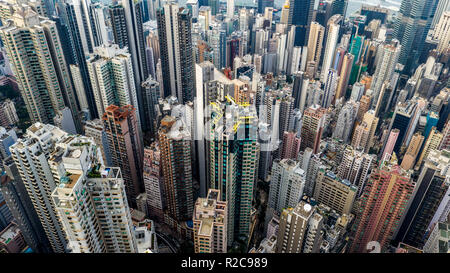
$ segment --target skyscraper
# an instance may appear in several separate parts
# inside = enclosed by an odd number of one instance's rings
[[[156,137],[157,129],[156,119],[157,113],[157,107],[158,101],[161,95],[161,87],[158,81],[154,80],[150,75],[147,80],[142,83],[143,98],[144,102],[143,104],[144,110],[144,114],[145,112],[144,118],[147,119],[145,122],[152,137]]]
[[[164,77],[163,78],[164,98],[171,95],[177,97],[179,102],[183,104],[189,101],[193,101],[195,94],[196,83],[195,78],[195,71],[191,32],[191,15],[189,10],[184,8],[179,8],[177,4],[170,3],[157,10],[157,17],[159,40],[161,55],[161,64]]]
[[[324,94],[322,98],[321,105],[324,108],[328,108],[332,103],[335,99],[335,94],[339,78],[339,77],[336,70],[332,68],[329,68],[324,78],[324,80],[325,78],[323,90],[324,88]]]
[[[164,179],[164,197],[168,214],[177,221],[186,221],[192,219],[193,210],[194,206],[191,149],[191,132],[184,122],[180,119],[170,116],[165,116],[161,121],[159,130],[160,162]]]
[[[235,9],[235,5],[234,0],[227,0],[227,6],[226,4],[227,9],[226,14],[227,18],[231,18],[230,19],[234,17]]]
[[[353,203],[357,195],[357,187],[351,184],[349,180],[345,179],[341,179],[332,172],[324,169],[320,169],[317,176],[316,180],[316,184],[313,197],[318,202],[327,206],[336,211],[340,214],[350,214],[353,206]]]
[[[306,46],[308,41],[309,26],[310,26],[313,17],[314,1],[308,0],[290,0],[289,4],[289,8],[288,25],[292,25],[295,26],[295,41],[294,46]]]
[[[403,169],[407,170],[413,168],[416,159],[422,146],[424,140],[424,136],[423,136],[418,132],[416,132],[413,136],[407,149],[402,161],[401,166]]]
[[[333,0],[331,6],[331,15],[339,14],[343,16],[345,19],[348,4],[348,0]]]
[[[398,220],[406,213],[406,206],[410,198],[415,186],[415,182],[410,179],[411,171],[407,172],[397,165],[396,160],[386,161],[379,168],[374,170],[366,184],[359,202],[358,208],[352,229],[353,241],[350,248],[350,252],[363,252],[367,251],[367,244],[371,241],[377,241],[380,245],[381,251],[385,251],[389,242],[393,237],[400,224]]]
[[[442,15],[435,27],[432,34],[433,39],[438,41],[438,43],[437,50],[441,53],[447,48],[449,47],[450,42],[449,27],[450,15],[450,11],[445,11]],[[444,2],[446,1],[441,1]]]
[[[28,6],[23,6],[14,13],[11,20],[7,25],[0,28],[0,35],[5,46],[7,53],[12,64],[13,72],[16,78],[23,98],[32,122],[39,122],[55,124],[54,119],[67,105],[71,110],[72,118],[79,132],[81,130],[81,126],[79,122],[79,112],[76,99],[74,94],[69,70],[62,49],[60,38],[56,27],[56,23],[46,18],[41,17]]]
[[[391,120],[391,123],[389,128],[390,130],[395,128],[399,130],[399,135],[394,147],[394,151],[398,154],[402,145],[406,139],[408,134],[414,131],[409,129],[410,128],[416,112],[417,105],[414,101],[410,101],[405,103],[401,103],[396,106],[394,114]],[[412,138],[412,133],[411,136]]]
[[[334,102],[342,97],[346,95],[347,90],[350,77],[353,63],[354,59],[354,57],[352,54],[346,53],[343,58],[342,64],[339,76],[335,98],[333,102]],[[358,100],[360,99],[356,100],[354,101],[360,101]]]
[[[326,109],[322,108],[317,105],[313,105],[306,109],[304,113],[302,126],[301,133],[301,150],[306,150],[304,149],[308,147],[312,149],[313,153],[317,153],[325,122],[326,118]]]
[[[401,50],[404,45],[395,40],[391,41],[393,42],[380,45],[377,52],[378,61],[376,65],[376,69],[372,79],[371,88],[374,92],[374,98],[372,103],[375,104],[378,100],[381,90],[383,84],[386,80],[390,80],[394,71],[396,63],[397,63]]]
[[[395,129],[391,130],[387,141],[384,147],[383,154],[382,152],[381,160],[384,160],[387,154],[388,154],[390,159],[390,155],[391,156],[397,141],[398,141],[398,137],[400,132],[398,129]]]
[[[371,110],[365,113],[361,124],[357,125],[353,134],[351,144],[355,149],[363,149],[366,154],[373,145],[374,141],[374,135],[378,124],[379,118],[376,117],[374,112],[375,111]],[[360,104],[360,110],[361,108],[361,102]]]
[[[154,141],[151,146],[144,149],[143,170],[143,175],[145,191],[147,198],[147,202],[148,214],[150,217],[154,217],[159,220],[163,220],[163,180],[162,171],[160,158],[161,152],[160,152],[158,143]]]
[[[443,15],[444,12],[449,11],[450,11],[450,1],[448,0],[443,0],[438,2],[435,13],[433,19],[433,20],[430,26],[430,29],[434,29],[436,24],[438,23]]]
[[[68,45],[64,48],[69,52],[65,52],[65,56],[69,64],[78,98],[80,104],[81,110],[87,111],[90,118],[94,119],[99,117],[96,107],[95,100],[90,81],[85,59],[87,54],[91,53],[95,45],[93,39],[93,30],[91,18],[88,11],[89,7],[87,0],[66,0],[58,3],[58,14],[60,21],[60,35],[67,35],[67,41],[63,42],[62,45]]]
[[[115,44],[104,46],[94,48],[94,54],[89,54],[86,61],[97,107],[97,112],[101,117],[105,112],[107,107],[111,105],[115,105],[120,107],[128,105],[133,105],[135,109],[139,109],[136,86],[135,86],[133,69],[131,56],[126,49],[121,49]]]
[[[448,183],[446,183],[446,177],[449,173],[448,168],[450,161],[450,151],[446,150],[432,150],[429,154],[418,178],[416,187],[412,195],[411,200],[406,208],[407,212],[401,220],[401,225],[396,236],[396,241],[405,243],[412,246],[420,248],[424,246],[427,229],[437,209],[449,187]]]
[[[352,146],[347,145],[345,150],[341,161],[337,170],[337,176],[342,179],[347,179],[350,183],[358,188],[358,196],[360,196],[371,171],[372,167],[376,164],[376,155],[369,154],[365,153],[361,150],[354,149]]]
[[[198,198],[195,204],[193,216],[194,234],[194,243],[195,253],[227,253],[227,202],[220,200],[220,190],[209,189],[208,194],[206,198]]]
[[[435,0],[402,0],[398,16],[395,23],[393,37],[400,41],[402,46],[399,58],[399,63],[406,65],[402,73],[410,74],[418,66],[420,57],[424,48],[425,40],[432,22],[437,5],[439,1]]]
[[[113,166],[120,167],[125,186],[128,202],[131,207],[136,207],[136,197],[143,191],[142,174],[142,165],[143,153],[142,138],[138,127],[137,114],[135,108],[131,105],[120,107],[114,105],[110,105],[105,110],[102,119],[107,138],[111,159]]]
[[[257,138],[258,120],[256,110],[254,106],[241,105],[227,105],[217,102],[211,102],[211,111],[208,115],[208,118],[211,114],[210,129],[210,139],[209,144],[210,148],[210,152],[208,157],[209,161],[210,188],[219,189],[221,193],[221,200],[228,202],[228,233],[227,238],[229,247],[238,236],[248,236],[250,232],[251,214],[254,189],[258,172],[260,145]]]
[[[340,111],[337,121],[336,126],[333,133],[333,137],[340,139],[347,143],[350,137],[353,130],[354,121],[355,121],[359,105],[357,102],[350,100],[345,103],[345,104]]]
[[[300,201],[295,208],[287,208],[283,210],[280,217],[279,232],[278,230],[276,252],[279,253],[299,253],[303,252],[304,242],[308,234],[308,225],[311,220],[315,214],[315,210],[316,208],[308,204],[303,201]]]
[[[52,174],[51,167],[49,163],[50,154],[52,153],[58,140],[67,136],[67,133],[54,126],[39,123],[35,123],[27,129],[26,134],[11,147],[11,155],[16,165],[23,182],[48,239],[53,252],[62,253],[66,251],[67,239],[59,218],[55,209],[55,205],[51,199],[51,195],[53,191],[57,186]]]
[[[326,82],[328,74],[328,71],[332,65],[334,54],[336,48],[339,35],[340,23],[343,19],[341,15],[335,14],[337,15],[332,16],[327,23],[326,45],[325,48],[320,78],[322,82]]]
[[[281,148],[281,159],[289,158],[294,159],[296,159],[298,154],[300,150],[300,146],[301,140],[298,136],[297,132],[289,132],[285,131],[283,135]]]
[[[260,0],[256,1],[258,2],[258,13],[263,14],[265,10],[266,7],[274,7],[274,0]]]
[[[131,57],[133,68],[135,87],[137,90],[137,94],[138,106],[136,115],[141,119],[144,115],[143,99],[141,90],[141,84],[149,75],[146,58],[145,47],[145,43],[143,31],[143,24],[141,0],[122,0],[120,5],[110,6],[110,19],[113,31],[114,39],[115,43],[119,45],[119,48],[127,47]],[[146,130],[148,125],[142,123],[142,127]]]
[[[295,207],[302,196],[306,178],[306,174],[305,170],[301,169],[300,163],[291,159],[284,159],[280,160],[274,160],[272,167],[271,179],[268,202],[268,208],[273,209],[276,214],[280,214],[284,208]]]
[[[430,133],[430,134],[426,140],[425,144],[423,147],[422,152],[416,164],[416,168],[419,169],[422,163],[428,156],[431,151],[436,149],[438,148],[443,136],[435,127],[433,127]]]
[[[3,163],[4,172],[2,176],[0,176],[0,189],[6,203],[14,218],[14,222],[18,225],[28,246],[38,253],[48,253],[52,251],[49,241],[34,207],[29,196],[18,170],[12,158],[8,157]]]
[[[450,149],[450,120],[448,120],[442,132],[443,136],[442,140],[439,146],[439,149]]]
[[[309,62],[314,61],[316,66],[316,72],[318,67],[320,60],[322,49],[323,41],[325,33],[325,28],[321,25],[318,23],[313,21],[311,23],[309,31],[307,57],[307,62]]]
[[[81,136],[68,136],[57,142],[48,160],[56,186],[52,194],[52,199],[68,240],[68,246],[74,253],[133,253],[137,251],[130,211],[125,192],[124,182],[122,178],[120,168],[106,167],[102,164],[101,155],[93,139]]]

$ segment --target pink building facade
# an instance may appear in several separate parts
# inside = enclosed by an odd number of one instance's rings
[[[281,155],[281,159],[285,159],[287,158],[292,159],[296,159],[300,150],[301,138],[297,136],[295,132],[284,132],[283,137],[282,148]]]
[[[410,173],[406,171],[396,164],[388,166],[384,165],[379,169],[374,170],[366,184],[359,202],[360,202],[353,227],[352,228],[353,242],[349,252],[368,252],[367,244],[372,241],[378,242],[383,252],[389,242],[393,237],[399,225],[399,221],[405,212],[406,205],[411,197],[415,184],[410,177]]]

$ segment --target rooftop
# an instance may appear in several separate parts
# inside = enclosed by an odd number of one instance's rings
[[[17,236],[20,234],[20,230],[18,227],[18,226],[13,223],[10,224],[10,225],[3,230],[0,234],[0,242],[7,244]]]

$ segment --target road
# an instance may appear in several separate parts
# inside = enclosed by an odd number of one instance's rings
[[[177,248],[172,245],[172,244],[168,242],[171,241],[171,240],[164,235],[159,233],[156,233],[156,235],[158,238],[158,240],[162,240],[167,247],[173,252],[171,253],[177,253]]]

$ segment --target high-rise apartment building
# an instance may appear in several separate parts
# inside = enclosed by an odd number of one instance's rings
[[[84,135],[88,137],[92,137],[94,140],[96,144],[100,149],[102,156],[104,163],[109,166],[112,165],[111,160],[111,156],[109,151],[108,138],[103,126],[104,126],[103,121],[100,119],[96,119],[92,120],[87,120],[84,125]]]
[[[321,105],[323,108],[327,108],[331,106],[333,101],[334,101],[335,97],[336,90],[339,78],[339,77],[336,70],[332,68],[330,68],[327,72],[325,77],[324,78],[325,80],[323,90],[323,95],[321,101]]]
[[[450,149],[450,118],[446,123],[444,129],[443,127],[442,133],[443,135],[442,140],[439,146],[439,149]]]
[[[19,118],[18,118],[14,102],[9,99],[7,99],[0,103],[0,125],[4,127],[9,126],[13,124],[15,124],[19,122]]]
[[[365,114],[370,108],[372,101],[372,97],[368,95],[363,95],[360,99],[359,101],[360,103],[358,110],[357,119],[358,121],[362,121]]]
[[[139,106],[137,96],[137,92],[134,80],[133,66],[131,56],[125,48],[121,49],[117,44],[112,44],[94,48],[94,53],[89,55],[86,60],[97,108],[97,113],[102,117],[105,112],[107,107],[111,105],[115,105],[120,107],[132,104],[138,113]]]
[[[191,31],[192,25],[191,20],[191,15],[189,10],[184,8],[179,8],[178,4],[170,3],[157,10],[157,17],[159,40],[161,55],[161,64],[163,75],[163,80],[164,98],[171,95],[177,97],[179,102],[183,104],[194,99],[196,87],[195,74],[195,63],[193,53]]]
[[[424,136],[423,136],[418,132],[416,132],[413,136],[407,149],[402,161],[401,166],[403,169],[408,170],[414,167],[414,164],[417,157],[418,156],[424,140]]]
[[[228,233],[227,237],[229,247],[238,236],[248,236],[250,232],[252,204],[254,195],[253,194],[257,177],[258,171],[260,148],[257,135],[258,123],[258,117],[254,106],[240,105],[227,105],[217,102],[211,102],[211,114],[210,129],[210,138],[209,143],[210,151],[208,156],[209,162],[209,178],[210,188],[219,189],[221,194],[221,200],[228,202]]]
[[[356,149],[363,149],[366,154],[373,145],[374,141],[374,135],[378,124],[379,118],[375,117],[375,111],[371,110],[364,113],[364,117],[361,123],[355,127],[354,133],[353,133],[351,145]]]
[[[156,138],[157,128],[158,124],[156,123],[157,111],[157,107],[158,101],[161,96],[161,87],[158,81],[154,80],[150,75],[142,84],[143,98],[144,102],[143,104],[145,116],[142,118],[147,119],[145,122],[146,123],[151,136]]]
[[[7,24],[0,28],[0,35],[12,66],[13,72],[15,76],[28,112],[32,122],[39,122],[55,124],[54,119],[67,106],[70,108],[72,117],[69,117],[76,126],[77,130],[81,131],[81,126],[79,122],[79,112],[73,89],[69,70],[65,60],[60,38],[55,22],[40,16],[26,5],[15,11],[10,20]]]
[[[79,253],[135,253],[137,250],[130,212],[125,191],[125,187],[120,168],[106,167],[102,164],[101,155],[97,146],[92,138],[80,136],[67,136],[58,140],[49,156],[48,161],[56,186],[52,194],[52,200],[67,237],[68,245],[72,252]]]
[[[143,175],[145,191],[147,203],[148,214],[150,217],[154,217],[160,220],[163,219],[163,181],[160,157],[159,143],[155,142],[150,145],[152,146],[144,148],[143,171]]]
[[[403,72],[410,75],[418,65],[424,46],[426,37],[434,16],[438,2],[437,0],[418,0],[414,1],[410,0],[403,0],[400,7],[399,13],[395,21],[393,37],[398,40],[399,40],[402,46],[398,61],[405,66]]]
[[[279,230],[278,233],[277,238],[276,253],[299,253],[303,252],[304,242],[308,234],[308,226],[315,213],[316,208],[307,203],[301,200],[294,208],[287,208],[282,211],[280,218]]]
[[[206,198],[198,198],[195,204],[193,216],[194,236],[194,245],[195,253],[227,253],[227,201],[220,201],[220,190],[209,189],[208,193]]]
[[[135,108],[131,105],[120,107],[111,105],[106,108],[102,118],[105,133],[106,131],[108,146],[112,165],[120,167],[126,190],[127,199],[131,207],[136,207],[136,197],[143,191],[142,174],[142,166],[143,152],[142,139],[138,125],[137,114]]]
[[[313,153],[317,153],[325,122],[326,118],[326,109],[322,108],[318,105],[314,105],[307,108],[304,113],[303,118],[301,133],[301,151],[308,147],[312,149]]]
[[[420,248],[424,246],[429,225],[439,206],[449,188],[448,180],[450,159],[450,151],[446,150],[432,150],[427,157],[416,183],[417,183],[411,199],[406,208],[407,212],[401,220],[401,224],[396,235],[396,241],[405,243],[412,246]]]
[[[193,207],[194,207],[192,167],[191,131],[182,120],[171,116],[166,116],[160,121],[159,133],[160,164],[164,178],[164,197],[168,214],[177,221],[184,221],[192,219]]]
[[[88,71],[86,64],[86,58],[87,54],[92,53],[94,46],[98,46],[95,32],[97,25],[94,14],[90,12],[90,1],[86,0],[67,0],[58,2],[58,17],[51,17],[59,23],[60,34],[64,37],[62,45],[66,51],[65,56],[70,68],[74,84],[81,110],[85,112],[89,118],[99,118],[96,107],[94,95],[92,89]]]
[[[272,169],[268,203],[268,208],[272,208],[278,215],[284,208],[295,207],[302,196],[306,178],[306,172],[300,167],[300,163],[291,159],[283,159],[273,161]]]
[[[378,47],[377,56],[378,61],[376,65],[376,69],[372,79],[371,85],[370,89],[374,91],[374,98],[371,104],[376,104],[380,95],[383,83],[387,80],[390,80],[394,71],[396,64],[397,64],[402,46],[398,41],[394,40],[390,43],[383,44]]]
[[[328,71],[332,65],[332,63],[338,40],[339,35],[340,23],[343,19],[341,15],[335,14],[337,15],[332,16],[327,23],[326,45],[325,48],[320,78],[322,82],[326,82],[328,76]]]
[[[14,221],[20,229],[27,245],[33,249],[36,253],[50,253],[52,250],[45,232],[38,216],[34,208],[18,170],[12,158],[8,157],[3,163],[4,172],[0,177],[0,190],[6,204],[11,213],[14,218]]]
[[[450,224],[441,222],[438,222],[433,228],[423,248],[424,253],[449,253],[450,251],[448,241],[450,238],[449,233],[450,235]]]
[[[335,210],[340,214],[350,214],[355,199],[357,194],[357,187],[351,184],[349,180],[345,179],[341,179],[334,174],[333,172],[320,169],[317,176],[315,188],[313,197],[320,203],[325,205]]]
[[[352,146],[346,146],[342,159],[338,167],[337,172],[337,176],[342,179],[347,179],[350,183],[358,188],[358,197],[362,192],[363,188],[372,168],[376,163],[376,155],[372,155],[365,153],[361,150],[354,149]]]
[[[399,167],[394,159],[390,161],[385,161],[379,168],[374,170],[367,182],[362,195],[358,202],[359,202],[355,219],[352,229],[353,239],[350,249],[351,252],[362,252],[367,251],[367,244],[372,241],[377,241],[380,245],[381,251],[385,251],[388,244],[395,234],[400,224],[399,220],[406,212],[406,206],[409,201],[415,187],[415,183],[411,178],[411,171],[406,171]]]
[[[352,54],[346,53],[343,58],[339,76],[339,80],[337,86],[334,102],[342,97],[346,95],[347,90],[351,73],[354,60],[354,56]],[[357,101],[359,100],[354,100]]]
[[[357,113],[359,105],[357,102],[350,100],[345,103],[345,104],[341,109],[337,121],[336,126],[333,133],[333,137],[340,139],[347,143],[350,137],[353,130],[354,121],[356,120]]]
[[[383,151],[381,158],[381,160],[385,160],[386,155],[388,154],[389,155],[388,159],[389,158],[391,157],[395,146],[397,141],[398,141],[398,137],[400,132],[398,129],[395,129],[391,130]]]
[[[110,12],[110,20],[112,27],[115,44],[119,45],[119,48],[127,47],[130,54],[133,67],[134,79],[138,102],[138,106],[136,115],[142,119],[144,112],[142,93],[140,91],[142,82],[146,80],[149,74],[146,59],[144,33],[143,28],[143,8],[141,0],[123,0],[120,5],[111,6],[109,10]],[[142,124],[144,131],[147,127],[147,124]]]
[[[307,62],[309,62],[314,61],[314,62],[316,66],[316,71],[317,71],[320,60],[320,58],[322,50],[323,41],[325,33],[325,27],[316,22],[312,21],[310,27],[308,41],[307,58]]]
[[[281,148],[281,159],[289,158],[294,159],[296,159],[300,150],[301,138],[297,137],[297,132],[287,132],[285,131],[283,135]]]
[[[320,158],[319,154],[314,154],[311,148],[307,147],[304,151],[300,152],[297,159],[301,162],[301,168],[306,171],[306,178],[304,190],[304,195],[313,196],[314,192],[315,184],[318,173],[321,168],[325,168],[327,167]]]
[[[441,53],[447,48],[450,46],[450,37],[449,33],[450,31],[449,27],[450,17],[450,11],[445,11],[440,18],[433,31],[432,37],[433,39],[438,41],[438,43],[437,50]]]
[[[39,123],[35,123],[27,129],[26,134],[20,139],[10,148],[12,157],[16,165],[23,182],[48,239],[53,252],[60,253],[67,251],[67,241],[66,236],[50,195],[57,186],[52,174],[51,168],[48,159],[55,148],[55,144],[61,139],[67,136],[67,133],[54,126]]]
[[[419,158],[416,164],[416,168],[420,168],[421,164],[428,158],[429,153],[433,150],[438,149],[440,143],[441,143],[443,136],[435,127],[433,127],[426,141]]]

